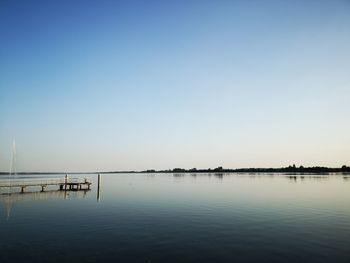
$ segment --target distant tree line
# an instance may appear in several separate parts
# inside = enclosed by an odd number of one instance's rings
[[[311,173],[316,174],[339,173],[350,173],[350,167],[345,165],[341,167],[337,168],[324,167],[318,166],[308,167],[300,166],[298,167],[294,164],[287,167],[277,168],[245,168],[231,169],[220,167],[222,166],[212,169],[211,168],[205,169],[200,169],[194,168],[188,169],[178,168],[163,170],[155,170],[135,171],[121,171],[99,172],[91,172],[88,174],[104,173]],[[24,172],[19,172],[16,174],[65,174],[60,172]],[[8,175],[8,172],[0,172],[0,175]],[[69,174],[79,174],[81,173],[71,173]],[[82,174],[87,174],[86,172]]]
[[[229,169],[221,167],[222,166],[212,169],[211,168],[205,169],[199,169],[195,168],[189,169],[177,168],[165,170],[151,170],[141,171],[144,173],[212,173],[210,172],[217,173],[315,173],[319,174],[326,173],[350,173],[350,167],[345,165],[339,168],[334,168],[317,166],[309,167],[300,166],[298,167],[294,164],[287,167],[275,168],[249,168]]]

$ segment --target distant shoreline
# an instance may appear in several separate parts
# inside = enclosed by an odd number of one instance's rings
[[[99,173],[102,174],[125,173],[193,173],[255,173],[284,173],[307,174],[318,174],[341,173],[350,173],[350,167],[345,165],[338,168],[314,166],[312,167],[305,167],[301,166],[297,167],[295,165],[291,165],[291,166],[279,168],[247,168],[229,169],[221,167],[205,169],[199,169],[195,168],[189,169],[177,168],[165,170],[155,170],[133,171],[106,171],[84,172],[17,172],[16,174],[20,175],[33,174],[41,175],[46,174],[67,174],[65,173],[74,174],[95,174]],[[9,172],[0,172],[0,175],[9,175]]]

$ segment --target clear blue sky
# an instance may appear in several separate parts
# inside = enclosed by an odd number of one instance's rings
[[[186,168],[231,167],[277,167],[292,164],[336,166],[350,163],[350,1],[103,1],[26,1],[2,0],[0,7],[0,170],[9,171],[12,139],[16,139],[18,171],[77,171]]]

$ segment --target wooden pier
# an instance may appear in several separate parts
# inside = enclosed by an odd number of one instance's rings
[[[0,180],[0,188],[18,188],[22,194],[28,187],[38,189],[43,193],[47,187],[58,187],[59,190],[64,191],[69,191],[90,190],[91,184],[86,178],[70,178],[69,179],[67,175],[63,178],[44,178],[22,179],[16,179]]]

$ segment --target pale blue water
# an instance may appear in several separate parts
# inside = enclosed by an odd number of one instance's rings
[[[0,262],[199,262],[350,262],[350,178],[342,175],[290,177],[283,175],[213,175],[135,174],[109,174],[102,177],[102,189],[99,203],[96,195],[97,179],[96,175],[80,175],[92,179],[94,183],[91,192],[70,192],[66,199],[63,192],[12,195],[10,201],[7,195],[1,195],[0,226]],[[0,190],[4,193],[8,190]]]

